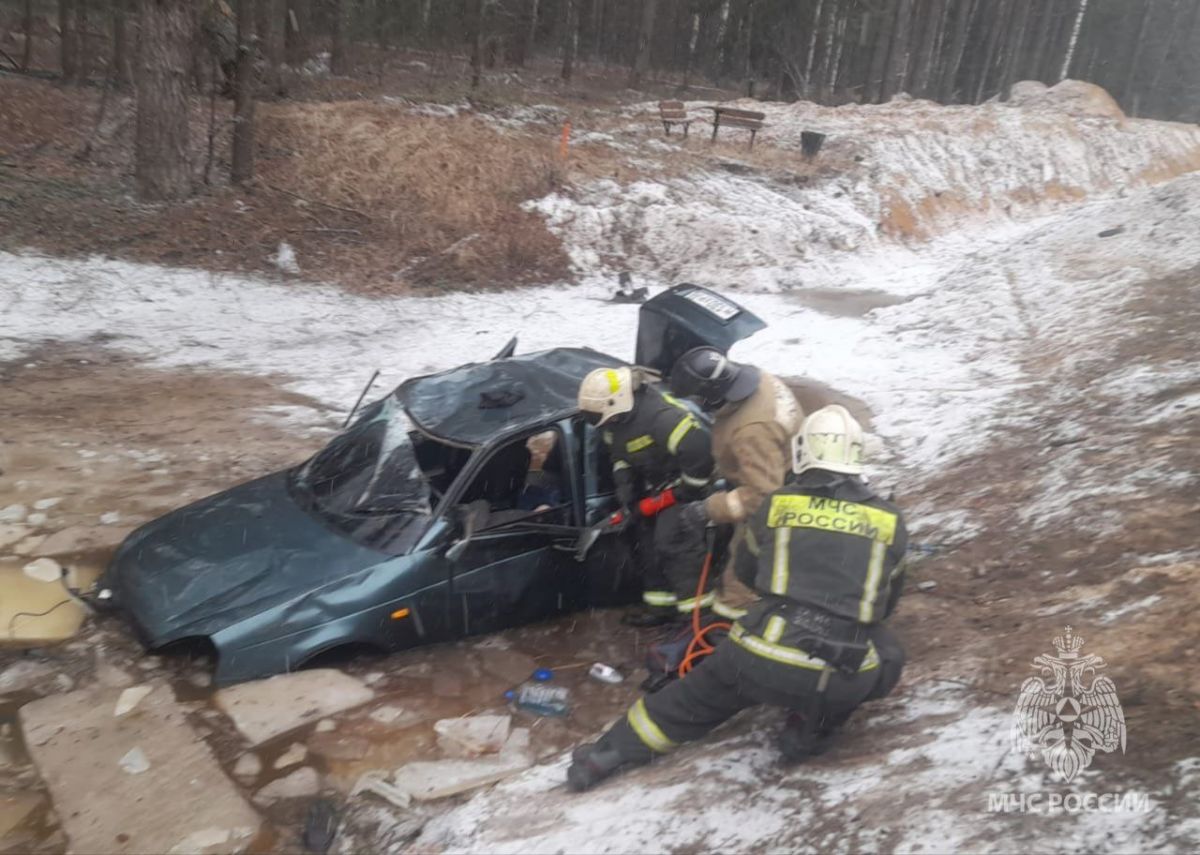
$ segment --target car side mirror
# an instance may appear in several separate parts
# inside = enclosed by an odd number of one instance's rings
[[[477,532],[485,525],[490,512],[490,508],[485,500],[477,500],[470,503],[461,509],[463,532],[462,536],[451,544],[445,553],[445,557],[452,562],[456,562],[463,554]]]

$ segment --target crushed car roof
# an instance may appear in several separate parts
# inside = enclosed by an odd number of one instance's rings
[[[578,411],[577,398],[579,384],[588,373],[596,368],[622,366],[623,361],[587,348],[558,348],[549,350],[467,365],[437,374],[409,379],[398,387],[396,395],[419,430],[443,442],[472,447],[482,445],[496,437],[525,426],[534,426],[567,417]]]

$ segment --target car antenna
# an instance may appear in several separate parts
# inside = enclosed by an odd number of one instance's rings
[[[345,429],[350,423],[366,395],[373,385],[381,372],[376,369],[368,382],[358,397],[353,407],[347,416],[341,428]]]

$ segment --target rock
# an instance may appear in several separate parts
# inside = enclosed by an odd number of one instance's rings
[[[153,690],[153,686],[146,684],[125,689],[119,696],[113,712],[113,717],[120,717],[130,712]]]
[[[28,528],[23,525],[14,523],[4,523],[0,525],[0,549],[4,549],[23,540],[29,532]]]
[[[350,793],[351,797],[364,793],[371,793],[400,808],[409,808],[413,797],[405,790],[387,781],[387,773],[377,770],[373,770],[363,774],[355,783]]]
[[[113,511],[102,514],[99,518],[100,523],[103,525],[114,525],[119,523],[121,519],[120,513],[116,511]]]
[[[320,781],[318,773],[312,767],[302,767],[284,777],[274,780],[262,788],[254,795],[253,800],[258,804],[266,806],[282,799],[305,798],[317,795],[320,790]]]
[[[370,751],[371,743],[366,739],[362,737],[332,733],[317,733],[312,736],[308,743],[309,750],[315,755],[327,760],[346,761],[354,761],[364,759]]]
[[[485,648],[478,651],[483,669],[513,685],[517,685],[527,680],[538,665],[533,658],[524,654],[511,650]]]
[[[393,705],[385,705],[371,711],[368,716],[371,721],[391,727],[400,728],[409,727],[421,721],[425,718],[421,714]]]
[[[136,745],[117,762],[122,770],[130,774],[140,774],[150,770],[150,762],[141,748]]]
[[[46,698],[23,705],[18,714],[28,751],[50,794],[68,840],[67,852],[109,852],[120,839],[122,852],[196,852],[196,840],[223,837],[223,851],[242,851],[259,830],[261,820],[222,771],[206,745],[188,724],[185,711],[176,703],[169,685],[158,684],[139,704],[137,714],[114,718],[112,714],[121,692],[116,689],[87,690]]]
[[[451,759],[436,761],[419,761],[407,764],[395,771],[395,784],[417,800],[429,800],[443,798],[497,782],[520,772],[532,765],[533,759],[529,754],[522,752],[513,752],[475,759]]]
[[[254,781],[262,771],[262,763],[258,756],[252,752],[249,752],[240,756],[236,762],[232,771],[233,776],[246,782]]]
[[[62,578],[63,568],[58,562],[51,558],[39,558],[24,565],[22,571],[26,576],[37,581],[50,583],[57,582]]]
[[[0,510],[0,523],[21,523],[26,517],[28,512],[26,506],[22,504],[11,504]]]
[[[274,763],[274,769],[279,770],[296,765],[302,762],[306,759],[308,752],[305,746],[299,743],[293,743],[285,752],[278,757]]]
[[[328,733],[336,730],[336,723],[331,719],[326,718],[318,722],[315,728],[315,733]]]
[[[926,592],[934,590],[937,588],[937,581],[927,580],[916,583],[916,587],[919,591]]]
[[[66,674],[60,673],[56,675],[54,680],[56,688],[61,692],[69,692],[75,687],[75,680]]]
[[[40,512],[36,512],[28,515],[25,522],[28,526],[39,527],[45,524],[48,520],[48,515]]]
[[[457,757],[474,756],[499,752],[509,737],[511,726],[511,715],[487,715],[438,720],[434,727],[439,745],[448,755]]]
[[[19,660],[0,673],[0,694],[25,691],[32,688],[41,681],[50,678],[56,670],[47,663],[33,660]]]
[[[219,690],[214,697],[216,705],[232,720],[239,731],[253,745],[257,745],[329,715],[370,702],[375,694],[356,679],[334,669],[312,669],[242,684]]]
[[[38,500],[33,503],[33,508],[38,511],[44,511],[52,508],[56,506],[62,501],[62,497],[52,497]]]

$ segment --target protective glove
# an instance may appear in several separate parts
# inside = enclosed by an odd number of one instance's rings
[[[703,501],[697,501],[683,505],[680,514],[679,518],[682,529],[699,533],[703,533],[706,527],[712,525]]]

